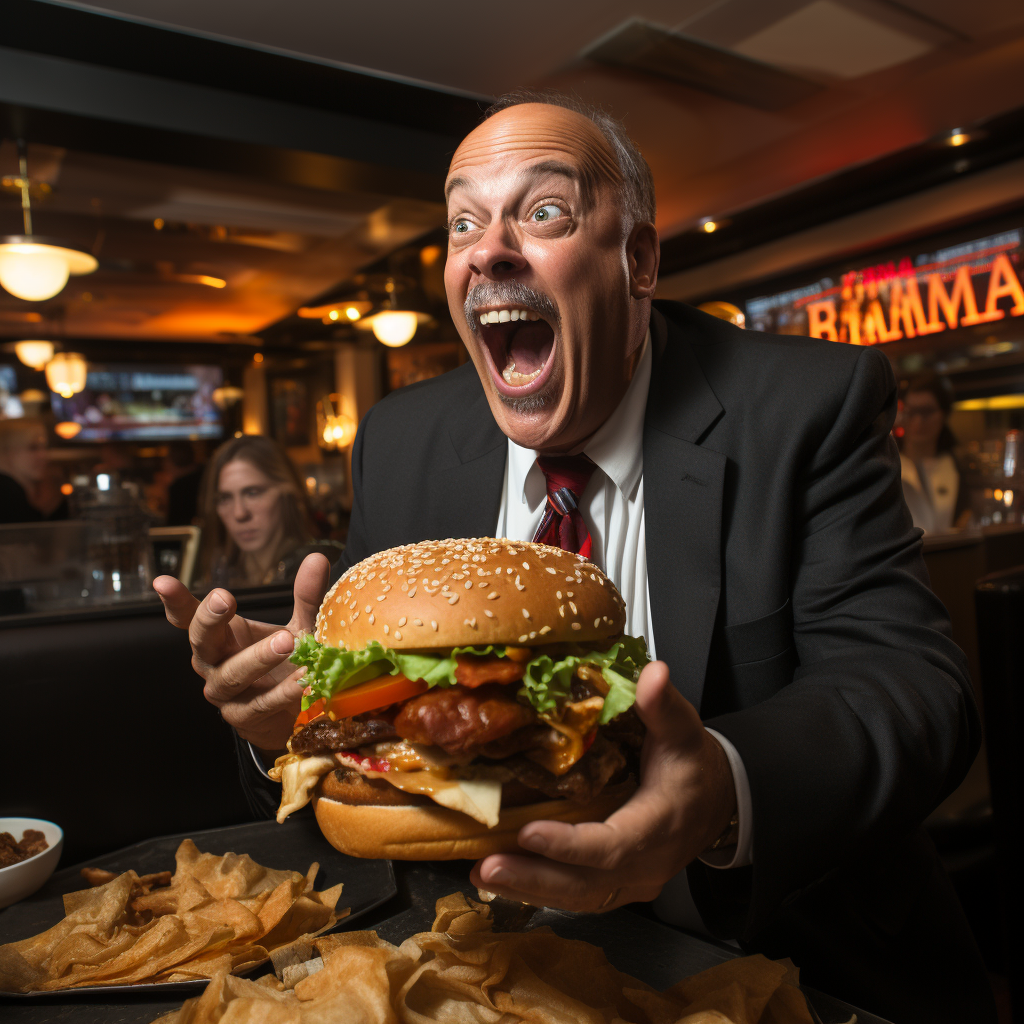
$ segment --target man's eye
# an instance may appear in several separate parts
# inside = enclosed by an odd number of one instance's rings
[[[547,222],[560,216],[564,213],[561,208],[554,204],[547,204],[534,212],[532,219],[536,222]]]
[[[464,220],[457,220],[452,227],[452,232],[456,234],[466,233],[469,231],[470,227],[469,223]]]

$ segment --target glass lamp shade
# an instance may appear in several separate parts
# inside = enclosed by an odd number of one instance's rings
[[[52,342],[43,340],[24,340],[15,343],[15,352],[19,360],[25,365],[37,370],[42,370],[54,355],[54,346]]]
[[[54,427],[55,432],[64,440],[70,440],[79,434],[82,428],[81,424],[73,421],[64,421],[56,424]]]
[[[399,347],[408,343],[414,335],[418,326],[419,318],[415,312],[392,310],[384,310],[371,317],[373,333],[380,342],[390,347]]]
[[[51,298],[64,288],[70,274],[90,273],[97,268],[97,261],[89,254],[59,246],[29,241],[0,243],[0,285],[14,296],[29,301],[41,301]]]
[[[51,390],[68,399],[85,388],[87,373],[87,363],[84,355],[77,353],[57,353],[47,365],[45,371],[47,383]]]

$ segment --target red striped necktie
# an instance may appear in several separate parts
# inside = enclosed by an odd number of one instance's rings
[[[590,532],[578,508],[579,500],[596,466],[583,454],[572,456],[538,457],[536,462],[546,478],[547,498],[545,510],[533,542],[547,544],[578,553],[585,558],[590,558],[592,545]]]

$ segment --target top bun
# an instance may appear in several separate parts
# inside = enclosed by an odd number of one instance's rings
[[[315,636],[319,642],[356,651],[374,640],[396,650],[494,644],[533,646],[561,642],[606,642],[622,634],[625,623],[624,602],[609,578],[579,555],[546,545],[492,538],[424,541],[382,551],[352,566],[326,594],[317,618]]]

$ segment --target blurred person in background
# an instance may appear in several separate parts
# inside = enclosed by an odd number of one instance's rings
[[[19,523],[66,519],[68,515],[67,499],[58,493],[55,500],[47,497],[48,460],[47,456],[48,440],[46,426],[42,419],[26,417],[14,419],[0,419],[0,523]]]
[[[291,581],[304,556],[318,550],[334,560],[342,549],[332,542],[318,541],[303,484],[282,446],[269,438],[248,435],[228,441],[217,449],[206,469],[201,494],[202,526],[203,532],[200,562],[201,580],[212,586],[252,586]]]
[[[961,493],[959,468],[953,453],[957,441],[947,423],[953,404],[953,392],[949,381],[934,374],[925,374],[910,380],[903,392],[900,417],[904,431],[898,441],[901,453],[901,473],[904,496],[916,526],[928,533],[940,532],[967,525],[970,517],[966,488]]]
[[[199,507],[199,498],[204,466],[196,461],[194,445],[190,442],[181,440],[171,442],[168,448],[168,453],[164,460],[164,470],[169,480],[167,487],[166,525],[191,525],[197,516]]]

